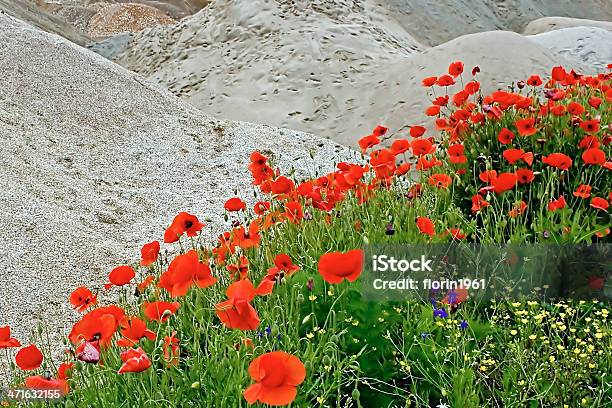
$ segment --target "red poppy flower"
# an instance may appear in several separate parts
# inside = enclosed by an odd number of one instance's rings
[[[290,256],[282,253],[275,256],[274,261],[275,267],[279,270],[283,271],[290,275],[294,273],[300,269],[300,266],[294,265]]]
[[[153,241],[146,244],[141,248],[141,263],[140,261],[141,266],[147,267],[151,265],[156,262],[160,251],[160,243],[157,241]]]
[[[0,327],[0,349],[6,349],[10,348],[21,347],[20,342],[16,339],[11,337],[11,330],[9,326]]]
[[[458,241],[462,240],[466,238],[466,234],[462,232],[459,228],[451,228],[445,232],[448,234],[450,234],[452,239],[456,241]]]
[[[83,312],[97,303],[97,297],[87,288],[82,286],[76,289],[71,293],[70,298],[70,302],[74,309],[80,311],[78,312]]]
[[[142,292],[143,291],[152,284],[155,280],[155,276],[153,275],[149,275],[141,282],[137,285],[138,290]]]
[[[589,198],[591,194],[591,186],[582,184],[576,189],[573,193],[574,196],[579,197],[585,199]]]
[[[398,139],[393,142],[391,146],[391,150],[394,155],[398,155],[403,153],[407,151],[410,147],[410,143],[408,140],[404,139]]]
[[[422,126],[411,126],[409,132],[411,137],[416,138],[423,136],[426,131],[426,128]]]
[[[383,126],[380,125],[376,126],[372,133],[373,134],[376,136],[380,136],[378,137],[385,135],[388,129],[389,128],[387,128]]]
[[[433,76],[425,78],[422,81],[422,85],[425,87],[430,87],[436,84],[437,81],[437,77],[436,76]]]
[[[519,135],[524,136],[529,136],[534,134],[537,132],[537,128],[535,126],[535,119],[533,118],[524,118],[526,119],[521,119],[516,121],[515,124],[518,130]]]
[[[250,303],[254,298],[256,294],[255,288],[250,280],[245,279],[236,282],[229,286],[225,293],[229,300],[215,304],[215,310],[217,315],[223,324],[230,329],[249,330],[254,330],[259,326],[260,320],[256,310]]]
[[[255,383],[248,387],[244,392],[244,397],[249,404],[253,404],[257,402],[274,406],[278,406],[289,405],[294,401],[297,394],[297,388],[304,380],[306,376],[306,371],[302,362],[296,357],[290,354],[280,351],[273,351],[265,354],[253,360],[249,366],[248,372]]]
[[[399,176],[406,174],[411,168],[411,164],[409,163],[401,163],[397,168],[395,173],[398,177]]]
[[[440,106],[434,105],[432,105],[425,110],[425,113],[426,115],[431,117],[436,116],[440,114]]]
[[[455,84],[455,82],[452,76],[446,74],[439,77],[436,82],[438,86],[445,87],[450,86]]]
[[[505,145],[510,144],[515,137],[514,133],[508,129],[504,128],[499,132],[498,137],[499,142]]]
[[[35,370],[40,367],[43,361],[43,355],[39,349],[34,345],[32,344],[23,348],[18,351],[15,357],[15,361],[18,367],[23,370],[28,371]]]
[[[277,195],[287,194],[295,190],[295,186],[294,182],[290,179],[284,176],[279,176],[273,181],[271,186],[272,190],[272,194]]]
[[[170,294],[171,297],[176,297],[185,296],[190,289],[194,284],[201,288],[206,288],[211,286],[218,281],[212,276],[210,266],[206,263],[200,262],[198,254],[194,249],[188,252],[177,256],[170,264],[167,271],[161,275],[158,283],[158,287],[166,289]]]
[[[57,379],[49,378],[41,376],[30,376],[25,379],[25,388],[29,389],[58,391],[62,395],[67,395],[70,389],[66,379]]]
[[[558,105],[551,107],[550,110],[551,113],[556,116],[561,116],[565,115],[567,111],[565,106],[563,105]]]
[[[380,143],[380,139],[376,136],[372,134],[359,139],[358,143],[363,153],[364,152],[365,153],[368,149],[372,148]]]
[[[481,71],[479,66],[475,66],[474,68],[473,66],[472,72],[471,70],[472,76],[477,76],[475,75]]]
[[[475,94],[480,88],[480,83],[477,81],[470,81],[465,85],[464,90],[470,94],[471,95]]]
[[[284,214],[288,220],[294,223],[300,222],[303,218],[303,212],[302,205],[297,201],[290,201],[285,206],[285,210]]]
[[[555,200],[551,200],[548,205],[548,210],[550,211],[554,211],[565,208],[566,206],[566,201],[565,199],[562,195],[561,197]]]
[[[528,85],[536,87],[542,85],[542,79],[537,75],[533,75],[529,77],[526,82]]]
[[[507,149],[503,152],[503,156],[510,164],[514,164],[516,161],[520,160],[524,153],[525,152],[521,149]]]
[[[479,175],[479,179],[484,182],[490,184],[497,176],[497,171],[495,170],[488,170],[481,172]]]
[[[606,157],[605,153],[601,150],[596,148],[591,148],[585,150],[582,154],[582,159],[586,165],[603,165],[606,161]]]
[[[109,281],[111,282],[104,285],[105,289],[109,289],[113,286],[123,286],[129,284],[135,276],[135,270],[130,266],[124,265],[113,269],[109,275]]]
[[[481,209],[490,205],[481,195],[477,194],[472,197],[472,205],[471,209],[473,212],[477,212],[481,210]]]
[[[463,90],[461,90],[452,96],[453,104],[457,107],[464,106],[462,105],[466,102],[470,95],[467,91]],[[461,111],[458,111],[454,113],[457,114]]]
[[[519,183],[524,185],[527,184],[531,183],[535,178],[533,171],[529,170],[530,169],[521,168],[516,171],[517,178]]]
[[[172,223],[165,232],[164,237],[164,242],[169,243],[177,242],[182,235],[186,233],[188,237],[195,237],[205,225],[200,222],[197,217],[186,212],[180,212],[174,219]]]
[[[266,201],[265,202],[259,201],[261,202],[257,202],[254,206],[254,210],[255,214],[260,215],[262,215],[266,213],[271,207],[271,203]]]
[[[112,305],[110,306],[97,308],[85,314],[79,321],[74,324],[69,336],[69,340],[76,345],[84,341],[89,342],[98,342],[100,346],[105,346],[109,345],[121,319],[125,315],[124,310],[116,306]]]
[[[225,210],[231,212],[243,211],[246,210],[246,203],[238,197],[234,197],[227,200],[224,205]]]
[[[421,156],[429,154],[434,153],[436,149],[432,142],[428,139],[418,139],[411,142],[411,146],[414,156]]]
[[[144,321],[136,316],[124,316],[119,323],[119,328],[123,338],[119,339],[116,344],[120,347],[134,347],[142,338],[146,338],[150,340],[156,340],[156,333],[148,329]]]
[[[123,362],[123,364],[118,371],[119,375],[120,374],[131,372],[139,373],[144,371],[151,367],[151,362],[150,360],[142,348],[138,347],[140,348],[127,350],[121,353],[121,359]]]
[[[593,197],[591,200],[590,206],[597,209],[607,212],[609,205],[608,201],[606,199],[599,197]]]
[[[528,206],[527,205],[524,201],[520,201],[520,202],[514,204],[514,205],[513,209],[509,211],[509,216],[513,218],[523,214],[526,210]]]
[[[553,153],[547,156],[543,156],[542,162],[549,165],[549,166],[557,168],[563,170],[568,170],[572,165],[572,161],[570,157],[562,153]]]
[[[588,121],[583,121],[580,125],[580,127],[588,133],[589,133],[593,134],[598,132],[600,128],[600,122],[597,120],[586,120]]]
[[[163,342],[163,350],[164,358],[168,366],[174,366],[178,365],[180,356],[180,340],[176,337],[177,333],[176,331],[173,331],[170,336],[165,336]]]
[[[498,195],[506,191],[514,189],[518,181],[518,176],[514,173],[500,173],[492,182],[493,189]]]
[[[564,81],[568,74],[567,73],[564,68],[560,66],[557,66],[552,69],[552,78],[556,81]]]
[[[159,301],[155,302],[143,302],[143,310],[146,317],[150,320],[155,321],[164,322],[180,308],[180,302],[172,302]]]
[[[580,104],[576,102],[570,102],[567,107],[567,110],[570,114],[578,116],[582,114],[585,110],[583,106]]]
[[[345,279],[351,282],[355,282],[363,270],[364,254],[361,249],[354,249],[345,253],[337,252],[326,253],[319,258],[318,265],[318,271],[325,281],[332,284],[336,284],[341,282]]]
[[[464,65],[462,61],[457,61],[452,63],[451,63],[448,69],[449,74],[453,76],[454,77],[456,77],[462,74],[464,69]]]
[[[429,177],[428,182],[431,185],[438,188],[447,188],[452,182],[452,181],[451,177],[445,174],[439,173],[441,174],[435,174]]]
[[[260,244],[261,240],[260,230],[259,223],[256,219],[250,223],[248,230],[246,230],[244,226],[241,225],[233,231],[233,244],[243,249],[247,249],[251,248],[256,247]]]
[[[596,149],[600,147],[599,139],[594,136],[588,135],[581,139],[581,140],[578,146],[582,149]]]
[[[462,144],[453,144],[447,149],[449,156],[449,161],[454,164],[462,164],[467,162],[467,158],[464,154],[465,148]]]
[[[416,218],[416,223],[418,230],[419,228],[420,233],[428,235],[432,237],[435,235],[435,228],[434,224],[432,220],[426,217],[420,217]]]
[[[599,109],[600,106],[602,102],[602,99],[594,96],[592,98],[591,96],[588,100],[589,105],[595,109]]]

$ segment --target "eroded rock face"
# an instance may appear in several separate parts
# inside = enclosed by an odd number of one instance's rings
[[[0,91],[0,280],[0,325],[12,325],[16,337],[26,343],[40,320],[46,323],[57,358],[61,357],[61,339],[78,314],[69,307],[68,295],[75,288],[83,284],[100,291],[110,269],[119,264],[138,260],[140,246],[150,240],[162,238],[164,229],[176,213],[185,210],[209,219],[203,233],[211,240],[227,226],[223,218],[223,203],[237,191],[252,202],[253,198],[247,166],[250,152],[257,149],[267,152],[285,172],[293,168],[303,176],[322,165],[322,171],[331,170],[335,161],[352,157],[353,153],[332,143],[304,133],[240,122],[226,122],[213,119],[137,75],[57,36],[45,33],[0,13],[0,70],[3,74]]]
[[[147,28],[175,23],[176,21],[157,8],[146,5],[133,3],[121,3],[117,4],[110,4],[102,8],[94,15],[90,18],[88,26],[88,33],[91,38],[100,38],[109,37],[118,33],[135,32],[139,32]]]

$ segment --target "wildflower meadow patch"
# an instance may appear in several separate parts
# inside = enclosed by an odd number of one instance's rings
[[[116,293],[119,302],[100,305],[97,293],[84,286],[75,289],[67,300],[80,315],[65,342],[66,358],[58,364],[45,356],[46,343],[26,344],[12,336],[10,327],[0,327],[0,348],[12,371],[13,383],[0,393],[5,405],[29,403],[73,407],[244,407],[248,406],[353,407],[604,407],[612,400],[612,366],[609,301],[612,295],[610,249],[612,73],[586,76],[555,66],[549,79],[532,76],[486,96],[481,92],[477,67],[466,73],[462,62],[453,62],[446,73],[422,80],[433,101],[424,114],[435,119],[435,129],[412,123],[402,136],[391,141],[382,125],[359,141],[364,160],[356,163],[337,163],[336,171],[307,181],[281,174],[262,152],[253,152],[248,166],[258,202],[251,209],[241,196],[228,199],[225,206],[229,228],[211,246],[201,239],[205,214],[180,213],[169,223],[163,238],[143,245],[139,260],[110,270],[104,290]],[[383,297],[397,291],[400,280],[403,290],[418,290],[419,296]],[[390,270],[395,274],[386,281],[376,274]]]

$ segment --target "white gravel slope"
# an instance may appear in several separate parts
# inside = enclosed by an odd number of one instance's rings
[[[169,93],[122,68],[57,36],[42,32],[0,13],[0,70],[2,77],[0,91],[0,260],[0,325],[12,325],[15,335],[25,344],[39,320],[46,322],[55,346],[77,316],[69,307],[68,294],[80,284],[100,289],[112,267],[138,258],[138,250],[143,243],[162,237],[163,231],[177,212],[184,210],[212,219],[204,230],[212,238],[224,227],[222,205],[237,190],[250,197],[250,179],[246,167],[250,152],[258,148],[271,155],[283,170],[296,167],[298,174],[312,173],[319,165],[329,171],[338,157],[345,159],[354,154],[332,143],[304,133],[245,123],[217,121],[181,101]],[[54,348],[56,358],[61,350]]]

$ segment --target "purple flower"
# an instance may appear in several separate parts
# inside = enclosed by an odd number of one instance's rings
[[[459,325],[459,328],[463,330],[467,329],[469,325],[467,321],[466,320],[462,320]]]
[[[422,334],[421,332],[421,336],[423,340],[425,340],[431,335],[428,333],[423,332]]]
[[[265,329],[265,331],[266,335],[270,335],[271,333],[271,327],[269,326],[268,325]]]
[[[444,308],[436,309],[434,307],[434,313],[433,311],[434,318],[438,317],[443,318],[447,318],[448,316],[448,314]]]

